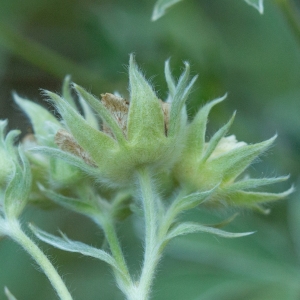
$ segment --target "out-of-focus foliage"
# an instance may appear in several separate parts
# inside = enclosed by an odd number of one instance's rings
[[[207,101],[228,93],[228,98],[222,106],[213,109],[208,127],[210,135],[227,122],[233,109],[237,109],[237,116],[230,132],[234,132],[239,140],[244,140],[254,143],[268,138],[277,132],[279,137],[263,164],[254,165],[250,171],[258,177],[275,176],[279,174],[289,174],[297,189],[300,166],[300,45],[295,29],[290,26],[276,1],[266,1],[263,16],[247,6],[244,1],[228,0],[224,1],[192,0],[176,5],[162,18],[153,23],[150,19],[155,1],[139,0],[62,0],[1,0],[0,16],[0,118],[10,118],[9,127],[31,132],[29,124],[13,103],[11,94],[13,90],[31,99],[39,99],[38,88],[61,91],[61,81],[66,74],[71,74],[74,81],[85,86],[95,94],[118,91],[127,98],[128,92],[124,88],[127,82],[126,67],[129,53],[134,52],[146,74],[163,74],[162,66],[166,59],[171,56],[173,69],[186,59],[191,63],[194,74],[199,73],[199,78],[190,99],[188,112],[191,117]],[[300,219],[299,203],[300,195],[296,192],[290,200],[274,205],[269,216],[244,213],[237,217],[229,231],[258,231],[253,236],[228,241],[203,234],[180,238],[169,247],[156,278],[153,299],[193,299],[197,300],[230,299],[262,300],[299,299],[300,257],[299,225]],[[54,259],[76,299],[116,299],[123,299],[114,284],[112,275],[106,265],[44,246],[46,250]],[[4,297],[4,286],[8,286],[17,299],[56,299],[46,279],[32,267],[29,258],[7,239],[0,242],[0,298]],[[47,211],[35,207],[28,210],[23,218],[55,234],[58,228],[67,233],[69,238],[101,247],[103,239],[100,232],[85,218],[58,208]],[[129,262],[134,269],[143,249],[137,248],[136,237],[131,234],[132,220],[128,219],[119,229]],[[204,212],[196,212],[191,217],[202,223],[213,223],[225,218],[223,214],[210,217]],[[159,75],[151,80],[162,100],[168,95],[163,76]],[[295,6],[293,12],[297,15],[299,7]]]

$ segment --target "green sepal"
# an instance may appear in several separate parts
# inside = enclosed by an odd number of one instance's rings
[[[238,191],[231,193],[229,193],[228,197],[225,197],[225,201],[231,205],[238,206],[250,207],[257,204],[275,201],[282,199],[294,192],[294,187],[292,187],[285,192],[279,193],[255,192]]]
[[[224,231],[217,228],[207,226],[203,225],[193,222],[184,222],[171,229],[167,236],[166,240],[170,240],[178,236],[193,233],[201,232],[213,234],[221,237],[230,238],[234,238],[246,236],[254,233],[255,232],[234,233]]]
[[[227,124],[226,124],[217,131],[210,140],[206,149],[201,159],[201,162],[205,162],[209,157],[215,149],[222,138],[226,135],[234,120],[236,112],[235,111],[233,115],[231,118],[228,122]]]
[[[17,300],[13,294],[11,293],[7,287],[5,287],[4,290],[6,296],[8,300]]]
[[[32,176],[29,162],[27,158],[19,146],[18,151],[20,158],[20,163],[15,161],[14,171],[5,192],[4,206],[5,216],[10,219],[11,218],[16,218],[20,215],[24,208],[28,200],[31,189]]]
[[[76,167],[80,169],[84,172],[90,175],[95,177],[99,176],[100,173],[98,168],[93,167],[84,162],[82,159],[67,152],[65,152],[59,149],[47,147],[37,147],[30,149],[31,152],[35,152],[50,156],[50,157],[59,159],[66,163]]]
[[[38,184],[38,186],[42,193],[51,200],[67,209],[71,210],[78,213],[86,215],[90,217],[94,215],[97,215],[99,211],[98,212],[97,208],[90,203],[88,203],[79,199],[64,196],[53,191],[45,188],[42,184]]]
[[[283,176],[281,177],[272,178],[268,178],[252,179],[252,178],[239,181],[235,182],[231,184],[227,187],[225,189],[226,192],[231,192],[241,190],[245,190],[254,189],[262,186],[274,184],[280,182],[285,181],[290,177],[288,176]]]
[[[176,90],[176,84],[171,72],[170,67],[170,59],[168,59],[165,63],[165,76],[171,98],[173,98],[175,94]]]
[[[23,99],[15,93],[13,95],[15,101],[22,109],[28,117],[33,127],[34,132],[39,144],[44,145],[51,146],[54,144],[53,139],[49,139],[49,135],[54,134],[49,130],[49,126],[47,125],[47,121],[50,122],[59,128],[62,126],[57,119],[43,107],[31,101]]]
[[[59,249],[70,252],[79,253],[83,255],[93,257],[97,259],[101,260],[107,263],[113,267],[118,271],[122,273],[117,264],[114,258],[108,253],[103,250],[90,246],[81,242],[70,240],[65,234],[61,233],[62,237],[58,237],[50,234],[38,228],[31,224],[30,223],[29,227],[38,238],[44,242],[53,246]]]
[[[86,91],[86,90],[74,83],[73,84],[74,88],[80,97],[82,97],[99,115],[102,119],[109,127],[112,131],[116,139],[120,144],[124,144],[125,142],[125,138],[121,129],[111,114],[102,103],[99,99],[97,99],[92,95]]]
[[[77,110],[77,108],[73,96],[72,98],[71,88],[70,90],[71,81],[71,77],[70,75],[66,75],[63,82],[62,91],[62,97],[71,105],[73,109]]]
[[[193,193],[182,198],[179,198],[179,200],[173,203],[175,204],[171,205],[173,206],[175,210],[179,212],[195,208],[196,207],[209,199],[209,198],[216,190],[218,186],[217,186],[212,189],[208,191],[200,192]]]
[[[53,102],[55,103],[67,126],[70,130],[73,136],[78,143],[91,157],[97,164],[101,166],[101,163],[109,157],[109,152],[116,150],[117,146],[116,142],[110,137],[102,132],[97,130],[89,125],[84,118],[75,111],[69,104],[56,94],[45,90],[45,94],[50,97]]]
[[[221,174],[223,183],[228,181],[232,181],[239,175],[251,164],[253,160],[269,148],[276,138],[276,135],[270,139],[263,142],[251,145],[245,145],[234,149],[209,161],[209,169],[212,170],[216,177]]]
[[[201,109],[199,111],[196,115],[191,123],[188,127],[187,135],[186,148],[187,155],[189,156],[192,161],[197,161],[203,153],[205,145],[206,126],[209,114],[211,109],[217,104],[225,100],[228,94],[225,94],[224,96],[216,99],[208,103]]]
[[[182,122],[182,111],[188,96],[198,76],[194,76],[189,82],[190,70],[190,65],[185,61],[185,70],[181,75],[176,86],[174,96],[172,99],[172,103],[171,107],[169,125],[168,136],[173,137],[178,135],[184,122]]]
[[[83,113],[85,119],[89,125],[97,130],[100,130],[99,121],[97,117],[92,109],[83,98],[79,96],[79,102],[82,109]]]
[[[132,54],[130,57],[129,69],[130,95],[130,102],[128,115],[127,136],[129,141],[135,143],[143,144],[143,141],[153,144],[158,140],[165,137],[164,119],[161,105],[151,86],[140,72]]]

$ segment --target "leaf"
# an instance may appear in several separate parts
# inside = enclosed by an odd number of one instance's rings
[[[178,212],[191,209],[199,205],[207,200],[212,194],[215,190],[216,190],[217,186],[212,189],[208,191],[200,192],[193,193],[189,195],[182,198],[178,198],[180,199],[173,204],[173,205],[176,211],[178,211]]]
[[[172,98],[174,97],[176,89],[176,86],[175,81],[172,75],[170,68],[170,59],[168,59],[165,63],[165,76],[169,91],[170,94]]]
[[[227,232],[219,229],[207,226],[192,222],[183,222],[185,223],[181,223],[171,230],[168,234],[166,239],[169,240],[175,237],[191,233],[201,232],[210,233],[219,236],[227,238],[234,238],[246,236],[254,233],[255,232],[235,233]]]
[[[31,224],[28,224],[30,228],[37,237],[44,242],[49,244],[59,249],[70,252],[79,253],[84,254],[82,255],[93,257],[103,261],[107,263],[121,273],[122,273],[117,264],[114,258],[108,253],[103,250],[90,246],[81,242],[70,240],[65,234],[61,233],[62,237],[58,237],[50,234],[38,228]]]
[[[276,193],[256,192],[251,192],[239,191],[231,193],[229,195],[227,200],[229,204],[240,206],[250,207],[257,204],[262,203],[279,200],[286,197],[295,191],[294,187],[292,186],[291,188],[284,192],[280,193]]]
[[[235,182],[230,185],[225,189],[224,190],[232,192],[231,191],[245,190],[258,188],[258,187],[272,184],[284,181],[288,179],[290,177],[288,176],[281,176],[283,177],[271,178],[251,179],[247,179]]]
[[[14,296],[9,290],[6,286],[4,289],[4,290],[6,297],[7,295],[8,300],[17,300]]]
[[[51,157],[60,159],[66,163],[67,163],[76,167],[77,167],[88,174],[95,177],[99,176],[100,173],[98,168],[93,167],[84,162],[84,160],[67,152],[65,152],[59,149],[48,147],[35,147],[30,149],[30,151],[40,153],[42,154],[51,156]]]
[[[176,86],[175,92],[172,101],[169,124],[168,136],[173,137],[177,135],[180,129],[180,125],[182,124],[182,110],[184,106],[188,96],[198,76],[194,76],[189,82],[190,70],[190,66],[188,62],[185,62],[185,70],[181,75]]]
[[[63,82],[62,91],[62,95],[65,100],[76,110],[77,108],[73,97],[72,96],[70,88],[71,81],[71,77],[70,75],[66,75]]]
[[[246,3],[252,6],[258,10],[260,14],[263,14],[264,10],[263,0],[244,0]]]
[[[64,196],[46,188],[40,184],[38,184],[39,189],[43,192],[44,195],[56,203],[66,208],[76,212],[90,216],[94,215],[98,213],[97,209],[92,205],[79,199]]]
[[[166,10],[167,10],[174,5],[183,0],[158,0],[155,5],[154,8],[152,16],[152,21],[155,21],[162,17],[166,12]]]
[[[40,144],[49,146],[53,144],[49,142],[48,136],[52,133],[47,125],[47,121],[49,121],[60,129],[61,125],[57,119],[48,111],[40,105],[28,100],[22,98],[15,93],[13,95],[15,101],[22,109],[26,114],[30,120],[31,124],[32,124],[35,135],[38,140]]]

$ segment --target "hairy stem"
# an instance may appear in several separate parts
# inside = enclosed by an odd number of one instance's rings
[[[72,297],[62,279],[47,257],[40,249],[22,230],[18,221],[16,220],[8,220],[9,233],[10,237],[19,244],[27,251],[40,267],[48,278],[53,287],[56,291],[61,300],[72,300]]]
[[[126,285],[126,286],[130,284],[131,282],[129,271],[122,251],[117,235],[113,222],[110,217],[106,217],[101,220],[101,223],[108,243],[112,254],[116,261],[120,269],[122,270],[123,274],[125,274],[126,278],[121,279],[122,283]],[[120,284],[119,279],[118,282]]]
[[[157,237],[158,217],[158,212],[156,208],[157,199],[154,191],[152,186],[151,177],[148,169],[144,168],[139,170],[138,174],[140,189],[141,187],[143,210],[144,210],[145,226],[145,248],[143,268],[142,269],[140,279],[136,287],[134,295],[130,300],[145,300],[149,299],[150,291],[156,267],[159,260],[161,256],[160,246],[160,242]]]

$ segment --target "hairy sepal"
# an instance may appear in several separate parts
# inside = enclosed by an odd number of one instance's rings
[[[161,105],[151,86],[144,77],[139,70],[134,59],[133,54],[130,57],[129,69],[130,95],[130,102],[128,118],[127,134],[129,142],[133,143],[137,142],[140,143],[144,141],[144,143],[154,143],[156,141],[165,137],[164,119]]]
[[[91,157],[96,163],[96,164],[100,165],[110,156],[110,152],[116,150],[117,146],[116,142],[110,137],[102,132],[97,130],[89,125],[84,118],[75,111],[69,104],[56,94],[47,91],[44,93],[49,96],[51,100],[55,103],[62,117],[73,136],[78,143]]]

